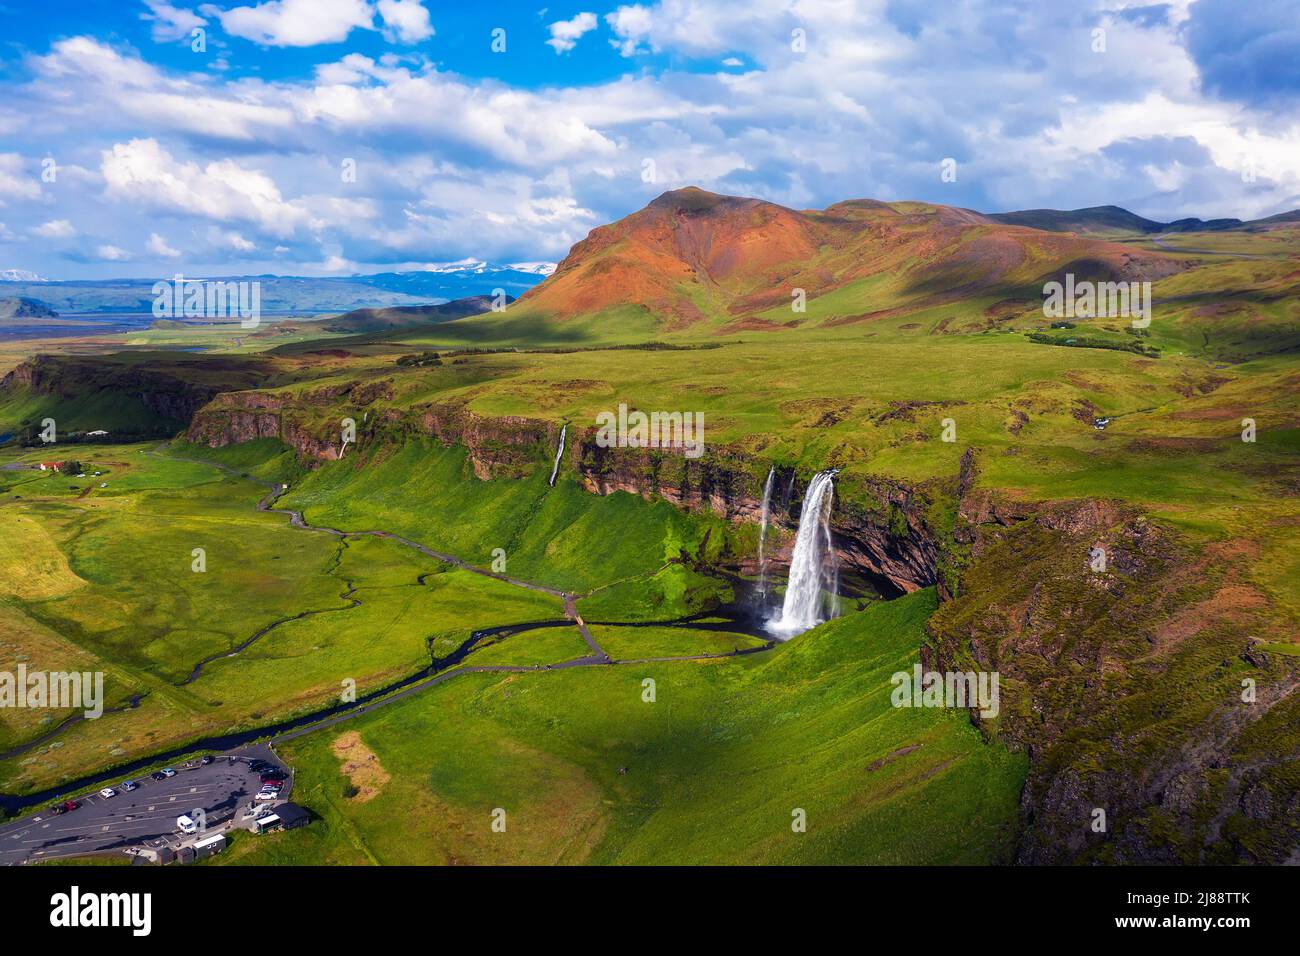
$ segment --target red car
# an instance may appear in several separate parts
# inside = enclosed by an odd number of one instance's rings
[[[261,777],[261,784],[266,785],[271,784],[282,785],[285,779],[285,774],[281,772],[264,773]]]

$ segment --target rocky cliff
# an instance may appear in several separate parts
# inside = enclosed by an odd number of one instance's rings
[[[293,447],[304,464],[337,459],[342,418],[351,417],[356,423],[360,447],[399,441],[405,436],[423,436],[466,448],[474,475],[481,479],[522,477],[551,465],[561,429],[557,422],[514,416],[483,417],[460,405],[434,404],[399,410],[366,408],[385,392],[372,383],[366,389],[341,387],[294,396],[273,392],[245,392],[221,395],[195,415],[186,433],[189,440],[215,447],[272,436]],[[761,515],[764,483],[771,462],[735,449],[713,445],[697,460],[685,456],[680,449],[606,448],[597,443],[595,427],[569,428],[564,463],[590,493],[606,495],[620,490],[650,499],[661,498],[685,510],[707,509],[730,521],[758,523]],[[928,520],[929,494],[901,483],[844,474],[837,480],[839,503],[833,514],[833,544],[844,567],[862,576],[887,595],[905,593],[934,583],[939,544]],[[769,557],[778,564],[789,559],[808,476],[784,467],[775,475]]]
[[[1030,769],[1022,797],[1019,863],[1173,863],[1284,862],[1300,838],[1300,782],[1295,771],[1300,744],[1300,667],[1293,658],[1269,657],[1252,637],[1264,620],[1268,599],[1237,576],[1243,541],[1194,547],[1175,531],[1118,502],[1092,500],[1040,503],[1010,501],[987,491],[969,491],[962,499],[953,540],[965,550],[953,593],[931,619],[923,661],[936,671],[996,671],[1001,679],[1001,713],[988,720],[972,709],[970,718],[987,735],[1030,754]]]
[[[39,355],[18,365],[0,380],[0,393],[14,394],[22,390],[33,396],[89,406],[101,393],[116,404],[123,396],[138,401],[142,409],[140,428],[155,427],[174,430],[178,424],[190,421],[202,407],[232,388],[246,387],[265,377],[265,370],[257,361],[210,360],[201,367],[174,353],[146,362],[134,361],[132,357],[64,356]]]

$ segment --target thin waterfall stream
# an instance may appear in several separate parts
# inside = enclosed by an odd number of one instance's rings
[[[552,472],[550,476],[548,484],[553,487],[555,483],[560,465],[565,446],[567,427],[567,423],[562,426]]]

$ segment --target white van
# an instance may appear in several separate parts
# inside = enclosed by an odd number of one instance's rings
[[[192,834],[197,832],[198,828],[198,824],[189,815],[182,815],[177,818],[176,823],[181,832],[187,834]]]
[[[256,834],[261,834],[281,826],[282,822],[279,816],[273,813],[269,813],[258,817],[253,821],[252,832]]]

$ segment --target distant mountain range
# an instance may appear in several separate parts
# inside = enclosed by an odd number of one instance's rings
[[[543,280],[554,267],[548,263],[522,263],[500,266],[471,259],[430,270],[346,277],[238,276],[205,276],[201,278],[259,281],[262,309],[268,313],[313,315],[365,309],[436,305],[472,296],[491,296],[497,288],[514,298]],[[151,312],[154,300],[153,285],[159,281],[172,281],[172,276],[99,280],[48,280],[21,270],[0,271],[0,297],[36,299],[60,313],[122,314]]]
[[[494,298],[487,295],[467,296],[444,304],[360,309],[324,321],[322,327],[329,332],[354,333],[400,330],[480,314],[492,309]],[[503,301],[506,306],[515,299],[507,295]]]
[[[984,215],[993,221],[1056,232],[1097,233],[1144,233],[1149,234],[1267,228],[1282,223],[1300,222],[1300,209],[1264,219],[1249,221],[1232,218],[1207,220],[1188,218],[1167,222],[1160,222],[1142,217],[1118,206],[1108,205],[1066,211],[1050,209],[1037,209]]]

